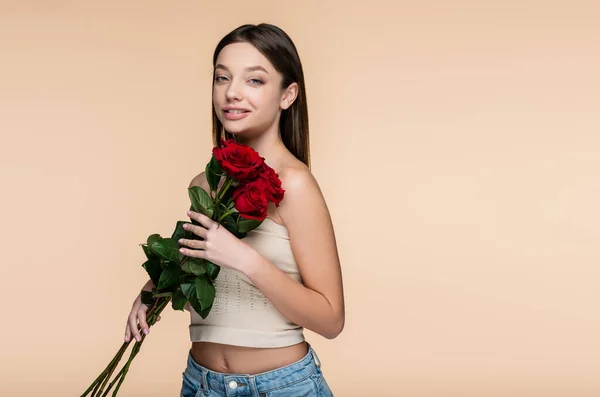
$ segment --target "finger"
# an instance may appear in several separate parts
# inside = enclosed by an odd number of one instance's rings
[[[188,216],[192,219],[196,220],[197,221],[208,229],[209,228],[215,224],[217,223],[205,215],[197,212],[192,211],[188,211]]]
[[[200,237],[205,239],[208,231],[205,227],[200,226],[189,223],[187,223],[183,225],[184,230],[191,231],[191,232]]]
[[[178,240],[179,244],[192,248],[197,249],[206,249],[206,243],[205,241],[197,240],[184,239],[180,239]]]
[[[124,338],[125,342],[129,342],[130,338],[131,338],[131,334],[129,325],[129,321],[127,321],[126,330],[125,329],[125,334]]]
[[[137,321],[136,312],[132,312],[129,317],[129,324],[130,330],[134,338],[139,342],[141,339],[141,337],[137,329]]]
[[[182,254],[186,256],[191,257],[197,258],[206,259],[206,251],[204,250],[199,250],[183,248],[180,248],[179,251]]]
[[[136,328],[131,326],[131,317],[136,313],[138,309],[141,304],[141,295],[138,295],[134,301],[133,300],[132,308],[129,315],[128,316],[126,327],[124,340],[128,343],[131,338],[132,334],[131,330]]]
[[[146,316],[147,310],[142,308],[140,308],[137,313],[138,313],[138,321],[141,329],[143,333],[147,335],[149,332],[149,327],[146,320]]]
[[[158,315],[156,320],[157,322],[161,320],[161,316],[159,315]]]

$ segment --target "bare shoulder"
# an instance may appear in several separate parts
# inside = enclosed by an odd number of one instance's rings
[[[320,194],[321,192],[317,181],[307,166],[303,164],[299,165],[295,164],[292,166],[284,168],[279,172],[279,177],[282,183],[282,188],[286,189],[286,194],[292,195],[315,194]]]
[[[190,188],[194,186],[198,186],[202,188],[207,191],[210,189],[208,182],[205,175],[204,171],[197,175],[193,178],[189,185]]]
[[[289,225],[294,223],[298,224],[301,219],[305,221],[318,219],[326,223],[318,222],[323,226],[330,224],[329,212],[321,190],[317,180],[307,166],[302,163],[283,168],[279,172],[279,177],[282,183],[282,188],[285,190],[284,197],[277,210],[282,219],[284,224]]]

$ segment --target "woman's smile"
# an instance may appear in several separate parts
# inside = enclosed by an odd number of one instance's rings
[[[250,113],[249,111],[229,110],[225,110],[224,113],[226,119],[229,120],[239,120],[244,118]]]

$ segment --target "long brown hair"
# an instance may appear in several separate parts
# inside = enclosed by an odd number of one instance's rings
[[[277,71],[283,76],[282,89],[295,82],[298,84],[298,94],[296,99],[288,109],[282,111],[280,119],[279,128],[283,143],[292,154],[310,168],[310,151],[308,113],[304,78],[302,65],[296,48],[290,37],[280,28],[270,24],[262,23],[258,25],[245,24],[235,29],[221,39],[214,52],[213,59],[213,71],[216,64],[217,58],[220,52],[225,46],[233,43],[244,42],[250,43],[262,53],[272,64]],[[213,142],[215,146],[223,139],[230,139],[234,136],[226,132],[216,114],[213,102],[212,109],[213,131]]]

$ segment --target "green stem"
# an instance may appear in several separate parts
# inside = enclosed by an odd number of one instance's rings
[[[125,342],[124,345],[125,348],[122,347],[119,352],[111,362],[108,367],[103,381],[99,389],[94,391],[92,397],[96,397],[100,395],[106,386],[109,380],[112,375],[125,352],[127,347],[132,340],[128,341],[130,342]],[[159,300],[157,299],[152,306],[148,312],[147,317],[147,323],[153,319],[152,324],[149,324],[149,326],[155,324],[155,316],[154,315],[159,305]],[[138,324],[138,332],[142,329]],[[145,336],[142,332],[142,341]]]
[[[233,182],[233,179],[229,177],[226,177],[226,181],[220,189],[216,199],[220,204],[220,201],[229,187],[230,187]],[[217,203],[215,203],[215,207]]]
[[[107,374],[111,369],[112,367],[116,365],[126,350],[128,346],[131,341],[129,342],[124,342],[119,350],[105,369],[82,395],[81,397],[87,396],[93,388],[92,397],[96,395],[98,389],[101,385]]]
[[[221,221],[231,214],[236,212],[237,211],[235,208],[227,212],[221,216],[219,217],[218,222],[221,223]]]
[[[106,386],[107,383],[118,364],[125,352],[127,347],[128,346],[130,342],[125,342],[124,345],[125,345],[125,349],[120,349],[120,351],[109,365],[108,370],[104,378],[104,379],[99,388],[92,396],[93,397],[98,396]]]
[[[162,292],[164,293],[160,293],[153,295],[154,298],[169,297],[170,297],[174,294],[171,292]]]
[[[216,198],[214,202],[214,208],[215,210],[213,215],[213,219],[220,219],[220,210],[221,210],[220,206],[221,200],[233,182],[233,179],[229,177],[226,177],[226,180],[219,191]]]
[[[88,395],[93,388],[93,392],[91,397],[98,397],[103,391],[107,383],[129,345],[133,340],[124,343],[108,365],[90,386],[80,397],[84,397]],[[171,297],[167,297],[163,298],[158,298],[154,303],[148,312],[146,319],[149,326],[154,325],[158,316],[170,302]],[[142,333],[142,338],[140,342],[136,342],[136,345],[142,343],[146,335]],[[138,324],[138,332],[141,328]],[[109,384],[109,391],[111,386]],[[134,350],[136,347],[134,344]],[[139,352],[139,347],[137,349]]]
[[[133,360],[137,354],[140,350],[142,344],[145,338],[144,334],[141,341],[136,343],[133,348],[129,358],[126,363],[116,376],[114,380],[110,383],[107,389],[101,397],[106,397],[114,385],[118,380],[117,386],[112,396],[116,396],[119,389],[121,385],[124,380],[126,375]]]
[[[128,360],[121,370],[110,384],[108,388],[102,397],[106,397],[111,389],[118,380],[118,382],[112,396],[115,397],[122,384],[134,358],[136,357],[140,350],[141,346],[145,339],[146,335],[144,333],[141,340],[135,344]],[[152,317],[148,319],[149,326],[155,323],[158,316],[162,311],[168,304],[171,298],[162,300],[158,305]]]

